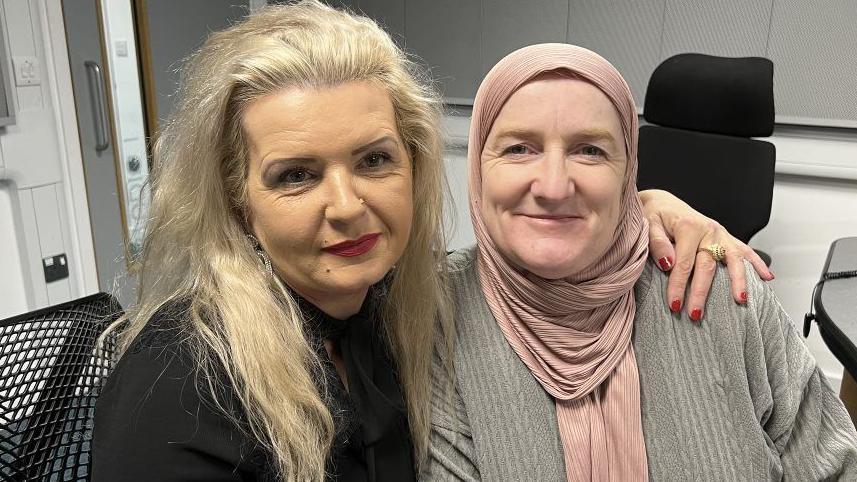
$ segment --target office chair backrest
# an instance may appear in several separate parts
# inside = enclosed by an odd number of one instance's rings
[[[679,54],[664,61],[652,74],[645,99],[644,115],[645,121],[656,125],[645,125],[640,128],[638,189],[665,188],[701,212],[723,224],[733,235],[746,242],[769,222],[772,203],[776,152],[773,144],[749,138],[772,135],[774,124],[773,63],[765,58],[728,58],[697,54]]]
[[[0,479],[14,481],[84,481],[89,479],[90,455],[95,403],[102,384],[114,363],[115,340],[108,338],[103,346],[96,346],[96,340],[106,327],[121,314],[121,307],[113,297],[104,293],[90,296],[0,321],[0,452]]]

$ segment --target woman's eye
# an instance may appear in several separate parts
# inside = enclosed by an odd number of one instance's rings
[[[365,157],[362,161],[363,166],[370,169],[377,169],[382,167],[391,161],[391,156],[385,153],[379,152],[375,152],[377,153],[372,153]]]
[[[594,157],[605,156],[605,152],[600,148],[590,145],[582,146],[581,153],[586,156],[590,156]]]
[[[301,184],[309,181],[312,177],[312,173],[308,169],[301,167],[298,168],[288,169],[282,172],[278,177],[278,182],[288,184]]]
[[[518,144],[508,147],[503,151],[503,155],[522,155],[527,154],[530,152],[529,148],[525,145],[521,144]]]

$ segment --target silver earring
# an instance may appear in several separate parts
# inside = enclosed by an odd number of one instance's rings
[[[273,277],[273,270],[271,261],[269,257],[261,245],[258,239],[254,236],[248,233],[247,236],[253,246],[254,250],[265,268],[267,273],[271,277]]]

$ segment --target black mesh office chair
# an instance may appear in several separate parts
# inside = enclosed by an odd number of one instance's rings
[[[121,307],[112,296],[101,293],[0,321],[0,444],[0,481],[84,481],[89,479],[91,442],[95,403],[101,386],[114,363],[115,341],[109,337],[103,348],[96,347],[96,340],[106,326],[121,314]]]
[[[775,164],[775,147],[770,143],[750,138],[771,136],[774,125],[773,63],[764,57],[731,58],[689,53],[672,56],[657,67],[650,78],[644,106],[644,119],[650,124],[640,127],[638,186],[640,190],[654,188],[670,191],[696,209],[719,222],[731,233],[745,243],[768,223],[772,205]],[[769,265],[771,260],[767,254],[757,251]]]

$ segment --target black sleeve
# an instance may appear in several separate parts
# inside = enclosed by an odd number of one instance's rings
[[[194,362],[188,351],[179,347],[178,343],[141,342],[137,339],[128,349],[109,378],[97,403],[93,440],[92,478],[93,482],[142,481],[247,481],[267,479],[268,458],[249,435],[200,393],[208,384],[199,382]],[[227,406],[237,407],[235,397],[226,397]]]

